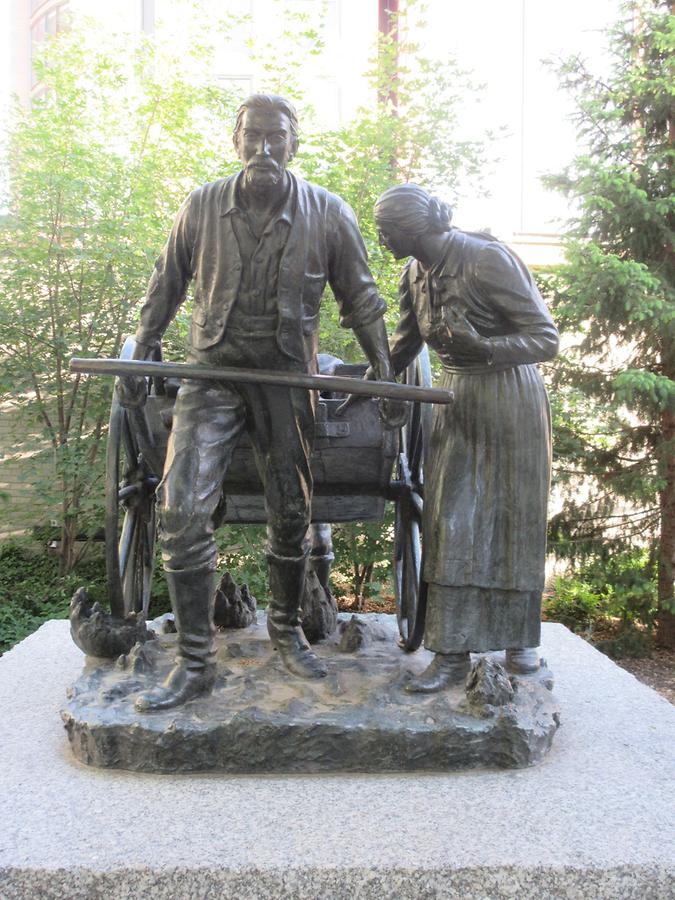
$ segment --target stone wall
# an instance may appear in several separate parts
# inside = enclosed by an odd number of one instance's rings
[[[13,401],[0,402],[0,539],[16,534],[29,532],[36,525],[49,525],[52,518],[36,486],[36,482],[47,476],[49,471],[47,463],[36,463],[35,456],[39,446],[39,435],[28,432]]]

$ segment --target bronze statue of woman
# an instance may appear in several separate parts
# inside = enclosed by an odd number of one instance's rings
[[[400,320],[390,346],[395,371],[400,373],[426,343],[437,353],[442,365],[441,386],[455,392],[455,405],[435,407],[429,445],[425,455],[424,542],[424,577],[429,589],[424,645],[436,654],[428,669],[408,683],[408,690],[432,693],[464,679],[470,667],[469,653],[505,649],[508,669],[522,673],[537,671],[545,555],[547,501],[550,481],[551,431],[548,397],[537,364],[557,355],[558,332],[528,269],[512,251],[490,235],[463,232],[451,226],[451,208],[416,185],[404,184],[382,193],[374,208],[382,243],[399,259],[409,257],[400,281]]]

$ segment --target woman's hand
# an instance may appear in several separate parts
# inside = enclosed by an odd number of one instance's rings
[[[488,339],[480,335],[468,319],[464,310],[459,310],[450,306],[444,306],[442,311],[443,321],[446,327],[448,336],[454,346],[460,349],[479,353],[487,359],[490,355],[490,344]]]

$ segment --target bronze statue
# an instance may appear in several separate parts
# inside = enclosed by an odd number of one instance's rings
[[[297,116],[292,105],[280,97],[258,94],[247,99],[238,111],[233,142],[244,168],[237,175],[204,185],[191,193],[180,209],[151,279],[136,336],[136,359],[148,359],[185,297],[190,280],[195,284],[188,362],[221,367],[245,367],[315,374],[320,303],[325,285],[329,282],[339,306],[342,325],[353,329],[379,380],[394,381],[383,318],[384,306],[368,267],[366,253],[353,211],[342,199],[301,179],[286,170],[298,147]],[[251,436],[264,489],[268,519],[268,560],[271,601],[268,610],[268,632],[290,673],[314,679],[326,675],[325,666],[309,647],[302,629],[299,612],[307,564],[312,478],[309,463],[314,434],[315,393],[300,388],[262,384],[235,384],[185,379],[178,392],[163,478],[158,490],[161,547],[178,633],[178,658],[162,688],[140,694],[135,703],[140,711],[170,708],[211,690],[215,679],[213,614],[216,558],[214,519],[227,466],[243,428]],[[146,380],[127,376],[119,385],[122,402],[130,406],[144,403]],[[398,400],[381,400],[382,419],[398,425],[405,409]]]
[[[429,589],[424,645],[436,655],[427,670],[407,684],[410,691],[435,692],[464,679],[469,669],[469,652],[506,649],[507,668],[523,674],[537,670],[546,537],[546,515],[550,476],[551,430],[547,394],[536,364],[556,356],[559,334],[527,268],[513,252],[490,235],[466,233],[451,226],[451,209],[416,185],[406,184],[385,191],[374,206],[382,243],[400,260],[411,255],[400,280],[400,320],[390,345],[395,372],[400,373],[426,342],[437,352],[443,368],[441,386],[455,391],[454,405],[435,408],[425,467],[423,577]]]

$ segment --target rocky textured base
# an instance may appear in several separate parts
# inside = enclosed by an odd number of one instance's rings
[[[525,767],[542,759],[550,747],[560,719],[547,668],[532,676],[510,676],[511,691],[503,691],[501,705],[476,703],[476,678],[493,678],[499,655],[490,658],[495,665],[482,665],[470,675],[471,694],[468,698],[464,686],[434,695],[411,695],[403,689],[408,678],[426,666],[432,656],[425,651],[406,656],[397,646],[394,617],[369,617],[370,638],[351,652],[340,651],[340,633],[317,648],[328,667],[328,678],[308,682],[287,674],[267,637],[263,615],[260,622],[245,630],[218,636],[218,680],[212,695],[165,712],[138,714],[132,705],[137,692],[163,680],[172,664],[175,636],[169,635],[136,648],[112,665],[90,659],[81,678],[74,685],[62,714],[75,757],[88,765],[152,772],[278,772],[451,770],[480,767]]]
[[[328,638],[336,628],[338,613],[336,600],[330,591],[323,586],[315,571],[309,567],[305,580],[305,588],[301,604],[303,625],[303,629],[308,641],[312,644]]]
[[[75,593],[70,603],[69,614],[72,640],[85,654],[99,658],[116,659],[122,654],[128,654],[136,644],[141,644],[154,638],[154,633],[147,629],[143,614],[129,613],[126,618],[116,618],[104,610],[98,602],[92,605],[85,587],[80,587]]]

